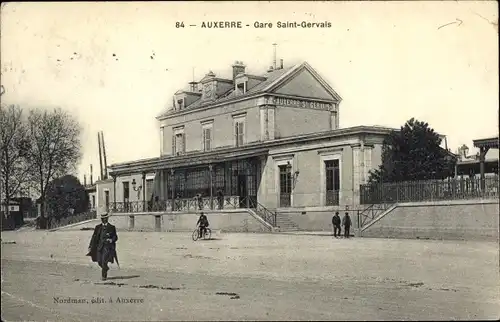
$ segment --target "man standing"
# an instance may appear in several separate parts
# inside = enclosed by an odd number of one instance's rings
[[[91,256],[93,262],[97,262],[102,270],[102,280],[106,280],[108,269],[109,271],[108,263],[114,263],[115,257],[117,260],[116,251],[116,243],[118,239],[116,231],[116,227],[108,222],[109,214],[104,212],[101,216],[102,223],[96,226],[90,242],[87,256]]]
[[[224,201],[224,195],[222,191],[223,190],[219,188],[217,191],[218,208],[221,209],[223,209]]]
[[[198,204],[199,211],[200,210],[204,209],[203,208],[203,199],[201,193],[197,194],[195,198]]]
[[[344,236],[345,238],[349,238],[350,237],[350,233],[351,219],[348,213],[349,212],[346,212],[344,217],[343,218],[342,223],[344,227]]]
[[[338,210],[332,218],[332,223],[334,231],[334,237],[337,237],[337,232],[339,237],[341,234],[341,220],[339,216],[339,214]]]

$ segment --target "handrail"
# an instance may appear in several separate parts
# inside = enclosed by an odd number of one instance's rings
[[[385,211],[390,208],[393,204],[385,203],[383,204],[372,204],[360,212],[359,210],[358,213],[358,228],[361,228],[368,224],[376,218],[380,213]]]
[[[276,227],[277,223],[277,213],[271,211],[257,201],[256,200],[257,205],[257,209],[256,207],[257,212],[263,219],[274,227]],[[264,216],[261,215],[261,212],[263,212]],[[260,206],[260,210],[259,208]]]

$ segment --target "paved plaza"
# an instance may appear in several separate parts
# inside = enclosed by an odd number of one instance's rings
[[[101,282],[98,266],[85,256],[92,231],[36,232],[2,232],[2,317],[3,321],[38,320],[88,321],[133,320],[372,320],[497,319],[500,315],[500,288],[498,243],[453,241],[372,239],[368,238],[337,239],[323,235],[245,234],[213,234],[213,240],[193,242],[190,233],[157,233],[119,232],[118,251],[120,267],[112,264],[108,282]]]

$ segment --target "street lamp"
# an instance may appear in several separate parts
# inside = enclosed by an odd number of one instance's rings
[[[287,170],[287,171],[291,173],[292,167],[291,163],[288,161],[286,166]],[[295,177],[297,177],[299,174],[300,173],[299,170],[296,170],[294,174],[292,175]]]
[[[295,188],[296,181],[299,174],[300,173],[299,170],[297,170],[292,174],[292,167],[291,163],[288,160],[286,166],[287,172],[293,175],[292,176],[293,187],[294,186]]]

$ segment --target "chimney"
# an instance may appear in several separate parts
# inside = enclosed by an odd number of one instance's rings
[[[85,173],[84,176],[84,186],[87,186],[86,177]]]
[[[193,81],[191,82],[189,82],[190,87],[190,91],[193,92],[197,92],[198,90],[198,83]]]
[[[283,69],[284,68],[284,64],[283,59],[280,59],[280,69]]]
[[[93,176],[92,172],[93,174],[93,168],[91,163],[90,166],[90,183],[92,186],[93,182]]]
[[[246,67],[242,61],[234,61],[236,62],[232,65],[233,73],[233,82],[234,84],[235,79],[238,74],[242,74],[245,73],[245,69]]]

